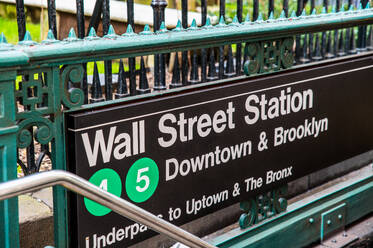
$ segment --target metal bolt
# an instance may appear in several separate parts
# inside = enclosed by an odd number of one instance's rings
[[[332,241],[330,242],[337,243],[337,240],[333,239],[334,240],[330,240]]]
[[[310,218],[309,220],[309,224],[310,222],[311,224],[314,223],[314,219],[312,218]]]
[[[340,214],[338,216],[339,221],[340,220],[341,220],[343,216]]]
[[[330,225],[332,223],[331,220],[328,220],[327,223],[327,225]]]

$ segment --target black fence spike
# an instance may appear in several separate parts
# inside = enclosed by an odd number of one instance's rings
[[[129,74],[129,87],[130,95],[136,95],[137,92],[136,87],[136,76],[135,72],[136,68],[136,58],[132,57],[130,58],[128,58]],[[127,0],[127,16],[128,21],[127,32],[131,31],[135,31],[131,27],[135,28],[134,21],[134,1],[132,0]]]
[[[170,89],[175,88],[181,87],[182,86],[181,81],[181,77],[179,65],[179,59],[178,52],[176,52],[175,57],[175,59],[173,67],[172,75],[172,79],[171,83],[169,87]]]
[[[236,44],[236,69],[235,67],[236,76],[240,76],[242,73],[242,44],[240,43],[238,44]]]
[[[219,61],[218,59],[219,64],[219,68],[218,75],[219,79],[222,79],[224,76],[224,46],[220,46],[219,49]],[[220,0],[219,3],[219,21],[220,19],[218,26],[224,26],[225,24],[225,16],[226,12],[225,10],[226,6],[226,1],[224,0]]]
[[[201,26],[204,26],[206,24],[207,18],[207,0],[201,0]]]
[[[154,90],[166,90],[166,76],[165,55],[163,54],[155,54],[154,57]],[[167,5],[167,1],[163,0],[154,0],[151,2],[151,6],[153,9],[153,24],[154,32],[159,31],[162,23],[165,19],[165,9]]]
[[[236,44],[236,52],[235,56],[236,62],[236,66],[235,70],[236,72],[236,76],[237,76],[241,75],[242,69],[242,45],[243,44],[240,43]],[[240,24],[243,20],[243,1],[241,0],[237,0],[237,18]]]
[[[332,51],[332,31],[329,31],[327,37],[326,52],[325,57],[326,59],[330,59],[335,57]]]
[[[192,53],[192,62],[191,69],[190,73],[189,84],[196,84],[200,83],[198,69],[198,64],[197,57],[198,55],[196,50],[195,49]]]
[[[345,32],[344,41],[344,45],[345,51],[344,49],[345,54],[348,54],[349,53],[350,43],[350,29],[346,29]]]
[[[219,62],[218,77],[220,79],[222,79],[224,75],[224,46],[220,46],[219,49],[218,64]]]
[[[201,83],[202,83],[206,82],[207,78],[206,80],[207,68],[207,50],[204,48],[205,49],[201,49]]]
[[[188,84],[188,79],[187,81],[189,67],[188,60],[188,51],[183,51],[182,54],[182,83],[184,86]]]
[[[296,11],[296,16],[300,16],[304,7],[303,4],[303,0],[297,0]]]
[[[48,18],[49,30],[53,30],[52,31],[55,37],[59,37],[57,35],[57,30],[56,13],[56,5],[55,0],[48,0],[47,3],[48,14]]]
[[[181,68],[182,76],[182,85],[184,85],[184,86],[188,84],[188,79],[187,81],[188,75],[189,66],[188,63],[188,51],[183,51],[182,54],[182,63]],[[188,28],[188,0],[181,0],[182,13],[181,18],[182,16],[182,26],[184,29]]]
[[[326,53],[327,37],[326,32],[323,32],[321,38],[321,54],[322,58],[325,58]]]
[[[312,59],[313,54],[312,53],[314,45],[314,36],[313,34],[309,34],[309,57],[311,61]]]
[[[228,53],[226,62],[225,73],[225,77],[233,77],[235,74],[233,60],[232,46],[230,45],[228,45]]]
[[[300,62],[300,63],[304,64],[310,62],[310,60],[308,54],[308,43],[307,34],[305,34],[303,38],[302,54],[299,60]]]
[[[283,0],[283,9],[286,19],[288,17],[289,11],[289,0]]]
[[[112,61],[105,61],[104,64],[105,72],[104,76],[105,80],[105,96],[106,100],[112,100],[112,65]]]
[[[207,70],[207,50],[206,48],[202,48],[201,51],[201,83],[202,83],[206,82]],[[210,19],[207,18],[207,0],[201,0],[201,25],[202,27],[206,27],[207,26],[205,25],[210,23]]]
[[[320,36],[318,33],[314,36],[316,36],[315,45],[315,47],[312,58],[313,61],[318,61],[322,60],[323,57],[321,53],[320,40]]]
[[[345,51],[344,40],[344,34],[343,30],[341,30],[339,36],[338,46],[338,50],[337,55],[340,56],[344,56],[346,55]]]
[[[92,82],[91,89],[91,96],[90,103],[94,103],[104,101],[104,99],[102,95],[102,90],[100,81],[99,74],[96,62],[94,62],[94,69]]]
[[[115,98],[118,99],[123,98],[129,96],[127,85],[126,78],[123,66],[123,62],[124,61],[120,60],[119,65],[118,80],[117,87],[117,91],[115,94]]]
[[[85,31],[84,8],[84,1],[82,0],[77,0],[76,3],[76,9],[77,13],[76,16],[77,20],[77,24],[78,38],[83,39],[85,35]],[[83,90],[84,96],[84,104],[88,104],[88,92],[87,73],[87,63],[83,63],[82,65],[84,70],[83,77],[83,78],[80,84],[80,88]],[[58,39],[57,35],[55,38]]]
[[[111,100],[113,99],[113,95],[112,84],[113,83],[112,76],[112,61],[107,59],[104,63],[105,72],[104,76],[105,82],[105,99],[107,100]],[[110,25],[110,0],[103,0],[102,9],[102,24],[103,34],[106,35],[108,34]],[[98,29],[97,27],[96,30]]]
[[[93,27],[96,31],[98,27],[100,22],[103,10],[103,1],[105,0],[97,0],[96,2],[95,0],[95,5],[93,11],[87,31],[88,32],[90,31],[92,27]],[[88,36],[88,33],[87,34]]]
[[[356,44],[354,28],[351,28],[350,33],[350,40],[349,45],[350,45],[348,53],[351,54],[356,54],[357,52],[356,48]]]
[[[367,30],[367,26],[359,26],[358,29],[358,34],[357,47],[357,51],[359,52],[363,52],[367,50],[366,46]]]
[[[139,89],[137,89],[137,93],[139,94],[143,94],[150,93],[151,91],[149,87],[146,70],[144,61],[143,57],[141,57],[140,70],[140,76]]]
[[[269,0],[268,3],[268,16],[272,15],[270,14],[272,13],[273,15],[273,12],[275,8],[274,0]]]
[[[334,30],[334,35],[333,39],[334,37],[333,48],[333,54],[336,56],[338,56],[338,44],[339,34],[339,30]]]
[[[259,13],[259,0],[253,0],[253,6],[252,19],[253,21],[257,20]]]
[[[166,90],[165,81],[165,72],[163,75],[162,70],[162,66],[164,66],[165,65],[164,60],[164,54],[155,54],[154,57],[154,85],[153,89],[156,91]],[[165,69],[164,67],[163,69]]]
[[[22,41],[25,35],[26,31],[26,18],[25,14],[24,1],[22,0],[16,0],[16,11],[17,17],[18,33],[19,41]]]
[[[160,60],[160,90],[166,90],[166,61],[165,54],[163,53],[159,55]]]
[[[76,13],[77,21],[77,25],[78,37],[81,39],[83,39],[85,35],[85,31],[84,14],[84,1],[82,0],[77,0],[76,3],[76,7],[77,15]]]
[[[367,47],[368,50],[373,50],[373,35],[372,31],[373,27],[372,24],[369,28],[369,32],[367,38],[367,43],[366,41]]]
[[[209,64],[207,76],[207,81],[213,81],[218,79],[217,73],[216,72],[215,57],[214,52],[214,48],[212,48],[210,49],[209,60]]]

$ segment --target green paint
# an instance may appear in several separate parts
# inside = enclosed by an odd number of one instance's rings
[[[2,113],[0,117],[0,138],[1,142],[0,149],[0,182],[3,182],[16,179],[17,177],[17,157],[16,134],[19,128],[16,126],[15,109],[14,82],[16,78],[16,71],[14,70],[0,72],[0,93],[1,97],[0,102]],[[18,198],[13,198],[11,199],[0,202],[0,247],[7,248],[15,248],[19,247],[19,241]]]
[[[345,228],[346,222],[345,224],[346,216],[346,203],[342,203],[342,204],[329,210],[325,212],[321,213],[321,225],[320,236],[320,240],[323,241],[328,234],[333,232],[339,229],[343,229],[344,226]]]
[[[121,179],[117,172],[113,170],[108,168],[103,169],[99,170],[94,173],[89,180],[91,183],[110,193],[120,197],[122,192],[122,184]],[[84,202],[87,210],[94,216],[103,216],[111,212],[112,210],[97,203],[89,199],[84,198]]]
[[[144,202],[150,198],[154,193],[158,185],[159,179],[159,172],[157,164],[153,160],[149,158],[141,158],[134,163],[130,168],[127,174],[126,179],[125,185],[127,194],[130,199],[135,202],[138,203]]]
[[[290,33],[292,35],[317,32],[334,29],[344,28],[373,23],[373,11],[371,9],[349,12],[346,14],[337,13],[333,14],[321,14],[315,15],[315,18],[292,18],[280,21],[274,20],[270,22],[262,21],[254,23],[256,25],[246,24],[241,24],[237,26],[222,25],[214,28],[199,28],[196,30],[180,30],[177,32],[169,32],[156,34],[120,36],[115,39],[100,38],[88,40],[80,40],[75,38],[68,42],[60,42],[47,45],[33,46],[23,46],[22,49],[16,50],[20,56],[26,57],[29,66],[35,66],[43,64],[71,64],[84,62],[88,62],[94,60],[105,60],[153,54],[155,51],[164,53],[174,51],[187,50],[191,47],[196,49],[200,48],[215,47],[226,44],[230,44],[270,40],[288,37]],[[17,59],[10,64],[7,60],[15,55],[3,56],[6,51],[0,53],[0,67],[5,67],[16,64]]]
[[[0,117],[1,119],[4,115],[4,108],[3,110],[4,106],[2,105],[4,105],[3,101],[3,97],[1,93],[0,94]]]
[[[346,203],[346,211],[347,215],[345,221],[346,225],[351,223],[364,216],[372,212],[373,196],[373,172],[361,176],[359,179],[350,180],[337,185],[332,189],[327,190],[332,193],[326,193],[310,200],[303,200],[295,203],[289,206],[287,211],[259,224],[247,229],[235,229],[209,241],[218,247],[231,248],[243,248],[248,247],[252,248],[267,247],[282,247],[293,248],[303,247],[313,242],[319,241],[320,237],[321,218],[322,214],[342,204]],[[296,233],[296,238],[293,237]]]
[[[148,31],[146,36],[135,34],[129,25],[127,34],[118,37],[113,35],[108,38],[100,38],[92,35],[91,39],[82,41],[72,32],[64,42],[55,41],[50,34],[44,43],[27,42],[17,46],[5,43],[5,36],[0,36],[0,114],[0,181],[7,181],[17,178],[17,136],[19,147],[27,147],[29,134],[26,129],[33,127],[37,133],[36,138],[40,143],[51,143],[53,168],[66,170],[66,157],[63,112],[80,109],[151,97],[178,92],[183,89],[170,90],[166,93],[152,93],[147,95],[83,106],[83,95],[80,89],[67,89],[67,82],[79,82],[84,73],[79,63],[97,60],[106,60],[143,55],[150,55],[156,52],[168,52],[211,47],[246,42],[256,43],[271,40],[280,40],[292,35],[330,30],[373,23],[373,9],[333,14],[315,14],[315,18],[298,18],[294,16],[290,19],[282,17],[279,21],[275,11],[274,19],[268,22],[262,20],[253,23],[248,21],[243,24],[228,25],[210,26],[208,21],[205,28],[198,28],[193,24],[192,30],[181,29],[181,22],[173,33],[166,30],[156,34]],[[310,211],[325,211],[327,202],[339,203],[337,198],[346,192],[339,191],[331,197],[321,198],[316,202],[303,207],[298,210],[290,211],[240,234],[235,237],[232,247],[243,247],[254,244],[263,246],[264,242],[277,242],[285,231],[292,230],[292,235],[284,233],[284,243],[292,237],[294,233],[302,233],[298,243],[315,240],[321,234],[312,229],[304,233],[303,216],[309,224],[320,225],[320,218]],[[159,178],[158,168],[154,161],[145,157],[132,165],[126,179],[126,192],[133,202],[143,202],[150,198],[156,190]],[[18,247],[18,208],[16,199],[11,199],[0,203],[0,247],[8,248]],[[58,186],[53,190],[54,204],[55,246],[65,248],[70,246],[68,237],[66,190]],[[348,203],[348,224],[371,211],[372,191],[363,190],[364,186],[359,186],[356,193],[350,193],[345,199]],[[30,109],[21,113],[16,113],[15,97],[22,99]],[[37,89],[37,94],[33,99],[27,96],[27,87]],[[48,105],[42,108],[38,107],[42,94],[48,98]],[[34,76],[39,73],[45,73],[47,80],[46,85],[41,84],[39,78]],[[14,81],[17,75],[29,75],[28,81],[17,80],[16,89]],[[31,37],[38,38],[27,25],[31,35],[26,37],[30,41]],[[12,41],[10,30],[5,30],[8,40]],[[218,245],[230,247],[229,242],[226,240]],[[291,58],[282,58],[283,62],[290,65]],[[145,188],[146,182],[145,178],[149,178],[149,186]],[[197,85],[192,88],[206,87],[204,85]],[[213,82],[208,85],[214,85],[222,82]],[[264,227],[268,236],[262,233]],[[314,219],[313,223],[308,222],[310,218]]]

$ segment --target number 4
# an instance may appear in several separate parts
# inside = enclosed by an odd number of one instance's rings
[[[144,175],[141,176],[142,173],[149,171],[149,167],[145,167],[138,170],[137,177],[137,181],[135,182],[140,183],[141,181],[145,181],[145,183],[144,187],[136,186],[136,190],[139,192],[143,192],[147,190],[149,186],[150,181],[148,176]]]
[[[99,186],[99,188],[100,188],[105,191],[109,191],[106,189],[108,188],[107,185],[107,181],[109,180],[105,179],[103,180],[102,180]]]

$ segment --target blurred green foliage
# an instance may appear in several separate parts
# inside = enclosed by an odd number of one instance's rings
[[[8,43],[12,43],[14,44],[18,43],[18,29],[16,19],[10,19],[2,17],[0,17],[0,28],[1,26],[0,32],[4,33],[7,39]],[[27,30],[29,31],[33,40],[40,42],[40,24],[26,23]]]
[[[112,63],[112,70],[113,74],[117,74],[119,71],[119,60],[113,60]],[[104,74],[105,72],[104,61],[98,61],[96,62],[99,74]],[[87,62],[87,75],[93,75],[94,68],[94,64],[93,62],[89,62],[88,64]],[[127,64],[127,59],[123,59],[124,67],[123,67],[125,71],[129,71],[128,62]],[[140,64],[138,60],[136,63],[136,70],[139,70],[140,68]]]
[[[237,8],[237,0],[226,0],[226,22],[231,22],[236,14]],[[250,16],[250,19],[252,19],[253,11],[253,0],[243,0],[243,19],[248,15]],[[259,0],[259,12],[263,14],[263,18],[268,18],[268,8],[269,0],[263,0],[265,1]],[[275,0],[274,3],[275,8],[274,13],[275,18],[279,17],[283,9],[283,0]],[[208,6],[208,14],[212,16],[219,16],[219,5],[213,6]],[[291,11],[296,11],[297,7],[297,0],[289,0],[288,5],[289,15],[293,12]],[[310,5],[308,4],[306,7],[306,11],[308,14],[311,13]],[[319,14],[322,10],[322,6],[317,6],[316,9]]]
[[[0,17],[2,17],[8,19],[16,19],[17,14],[16,13],[16,7],[14,4],[0,3]],[[34,21],[35,23],[35,19],[33,19],[34,15],[34,13],[37,8],[32,8],[25,6],[25,10],[26,22],[30,22]],[[39,12],[40,14],[40,11]]]
[[[16,18],[16,10],[15,5],[10,4],[0,3],[0,32],[4,33],[6,37],[8,42],[15,44],[18,42],[18,30]],[[41,41],[40,28],[40,24],[36,23],[36,24],[32,23],[31,18],[29,14],[30,10],[27,8],[25,9],[26,15],[26,25],[27,29],[30,33],[33,40],[40,42]]]

